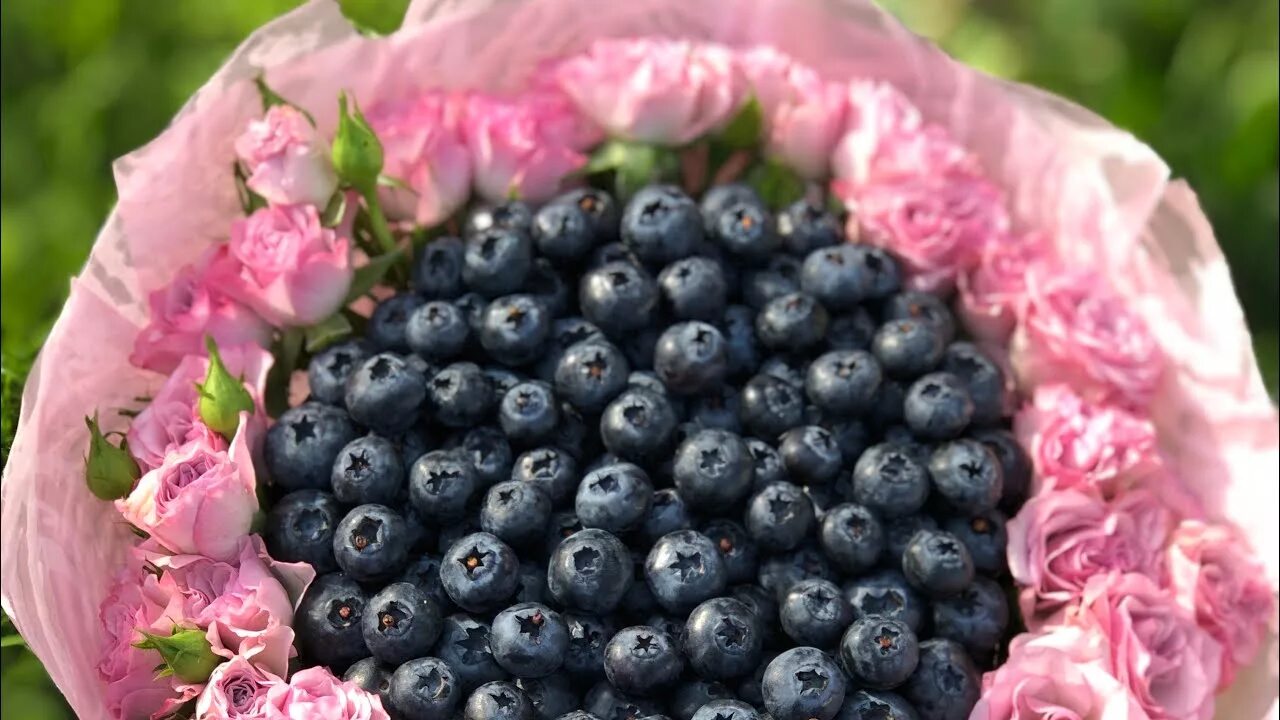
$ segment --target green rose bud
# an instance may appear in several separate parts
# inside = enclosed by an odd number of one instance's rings
[[[202,683],[207,681],[214,669],[226,659],[213,653],[205,632],[198,629],[182,629],[175,625],[169,636],[160,636],[139,630],[144,639],[133,646],[140,649],[154,649],[159,653],[164,663],[157,667],[159,677],[174,676],[188,683]]]
[[[231,375],[222,362],[215,343],[210,337],[206,340],[209,356],[209,369],[204,383],[196,385],[199,392],[198,412],[202,420],[208,427],[229,439],[235,434],[239,424],[239,416],[242,411],[254,412],[254,403],[252,397],[244,386],[243,381]]]
[[[119,499],[127,496],[141,475],[139,466],[128,451],[127,441],[122,440],[119,446],[113,445],[101,431],[96,415],[91,418],[86,416],[85,421],[91,434],[89,450],[86,460],[86,482],[91,492],[97,497],[103,500]]]
[[[338,128],[332,147],[332,161],[340,179],[366,196],[374,195],[383,165],[383,147],[359,109],[352,103],[353,112],[349,112],[347,95],[343,92],[339,97],[340,112]]]

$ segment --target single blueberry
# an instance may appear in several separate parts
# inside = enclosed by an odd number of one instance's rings
[[[462,276],[468,288],[487,297],[495,297],[517,291],[522,287],[533,264],[533,243],[524,229],[493,227],[469,235],[465,242]]]
[[[713,322],[720,319],[725,310],[728,287],[721,265],[707,257],[691,256],[674,262],[664,268],[659,274],[657,280],[665,301],[665,306],[674,318]]]
[[[741,199],[722,208],[714,218],[710,218],[710,236],[719,246],[733,255],[748,261],[762,259],[779,248],[781,241],[776,231],[773,218],[762,202]]]
[[[509,480],[494,485],[488,490],[480,510],[480,522],[483,530],[514,546],[525,546],[541,538],[552,511],[552,502],[536,485],[519,481]]]
[[[738,435],[721,430],[709,429],[699,432],[682,443],[677,450],[673,470],[673,481],[682,498],[694,509],[715,512],[736,504],[746,496],[752,487],[753,462],[746,445]]]
[[[513,452],[506,436],[499,428],[491,426],[474,427],[450,442],[447,447],[471,463],[478,488],[488,487],[499,481],[509,479],[513,462]]]
[[[431,301],[415,309],[410,316],[406,329],[407,342],[411,350],[419,356],[430,361],[443,362],[455,360],[467,349],[471,336],[470,324],[463,312],[456,304],[446,301]]]
[[[932,453],[928,468],[935,489],[951,508],[965,514],[975,514],[994,509],[1002,498],[1003,484],[1003,470],[994,453],[978,440],[961,439],[940,444]]]
[[[441,237],[429,242],[423,250],[415,254],[413,281],[414,290],[423,297],[431,299],[451,300],[463,294],[465,288],[462,276],[462,269],[464,261],[464,246],[462,240],[456,237]]]
[[[364,642],[361,629],[361,617],[369,597],[353,578],[340,572],[319,576],[308,588],[299,604],[294,620],[298,646],[303,655],[312,662],[329,666],[337,672],[369,654]]]
[[[679,493],[674,488],[664,488],[654,491],[651,505],[639,529],[639,533],[646,543],[651,544],[664,535],[679,530],[689,529],[693,527],[691,512]]]
[[[726,183],[712,186],[704,192],[700,202],[699,209],[703,217],[707,234],[713,233],[716,220],[723,211],[733,205],[740,203],[749,203],[763,206],[763,202],[756,190],[744,183]]]
[[[531,484],[543,491],[552,502],[557,507],[575,492],[577,483],[576,462],[571,455],[555,447],[542,447],[527,451],[518,457],[512,469],[511,479]]]
[[[503,395],[498,407],[498,419],[503,431],[513,442],[526,445],[546,440],[553,434],[559,422],[559,404],[550,385],[540,381],[524,381],[514,386]]]
[[[283,412],[267,433],[264,453],[267,470],[273,484],[287,491],[307,488],[328,489],[334,461],[342,448],[357,437],[357,431],[349,416],[342,409],[316,402],[307,402]]]
[[[773,552],[795,549],[810,533],[816,520],[812,503],[798,486],[784,482],[777,482],[766,486],[753,496],[748,506],[745,522],[748,533],[761,549]]]
[[[345,395],[347,380],[354,371],[369,355],[368,345],[362,340],[350,340],[331,345],[311,357],[308,367],[308,382],[312,399],[328,404],[341,406],[345,401]]]
[[[650,695],[667,688],[679,679],[684,667],[683,658],[672,637],[657,628],[649,626],[631,626],[618,631],[607,644],[604,655],[604,672],[609,682],[618,689],[626,693],[638,695]]]
[[[532,225],[532,235],[538,251],[543,255],[554,260],[565,262],[572,262],[586,257],[597,241],[594,225],[580,206],[571,202],[551,202],[538,210],[534,215]]]
[[[388,505],[394,504],[401,495],[405,474],[404,464],[392,441],[376,435],[368,435],[348,443],[339,454],[334,463],[331,478],[334,498],[347,505],[366,504],[370,503]]]
[[[648,475],[638,466],[628,463],[616,463],[604,466],[587,474],[579,485],[574,504],[575,513],[585,527],[602,529],[616,533],[634,528],[643,520],[651,504],[653,487]]]
[[[868,281],[863,263],[865,248],[855,244],[839,244],[814,250],[807,255],[801,268],[800,283],[803,291],[812,295],[825,305],[834,308],[850,307],[869,296]]]
[[[569,635],[566,624],[558,613],[543,605],[535,603],[521,603],[507,608],[495,616],[491,627],[490,645],[495,659],[501,667],[516,677],[546,677],[560,668],[568,649]]]
[[[601,241],[612,241],[617,237],[620,220],[620,211],[614,198],[604,191],[592,188],[583,188],[570,191],[552,200],[552,204],[574,204],[585,216],[594,237]]]
[[[988,578],[979,576],[967,587],[954,596],[933,601],[933,624],[935,636],[952,640],[961,644],[973,658],[988,662],[995,656],[1010,621],[1010,611],[1005,593],[998,583]]]
[[[445,426],[453,428],[467,428],[483,422],[490,414],[496,401],[491,379],[473,362],[458,362],[444,368],[427,382],[428,394],[436,421]]]
[[[659,338],[653,354],[653,366],[657,375],[671,392],[680,395],[694,395],[709,392],[721,384],[727,372],[727,352],[723,335],[712,325],[698,321],[687,321],[670,326]]]
[[[441,635],[432,654],[446,662],[456,673],[458,687],[465,693],[488,682],[504,679],[506,674],[493,657],[490,644],[490,627],[488,623],[464,614],[449,615],[443,620]]]
[[[365,334],[375,350],[402,353],[409,352],[406,334],[407,323],[414,310],[425,302],[419,295],[406,293],[393,296],[379,303],[370,316]]]
[[[789,253],[798,257],[805,257],[816,250],[842,243],[844,239],[844,231],[838,218],[820,204],[808,199],[800,199],[787,206],[777,216],[777,231],[784,249]]]
[[[863,414],[872,407],[882,379],[880,365],[870,353],[861,350],[830,351],[814,360],[809,366],[805,382],[805,388],[808,398],[825,413],[837,416],[855,416]]]
[[[870,348],[887,376],[907,380],[931,371],[941,362],[945,348],[942,336],[934,325],[923,320],[908,318],[885,323],[875,332]]]
[[[740,419],[746,430],[762,440],[774,441],[788,430],[803,423],[804,405],[803,392],[775,376],[761,373],[754,376],[744,385],[740,395]]]
[[[460,454],[452,451],[438,450],[425,454],[416,461],[409,472],[409,498],[414,508],[426,518],[437,520],[452,520],[462,513],[477,489],[475,472],[470,462]]]
[[[973,433],[973,438],[982,442],[995,454],[1002,468],[1003,488],[1001,507],[1010,514],[1015,513],[1021,506],[1027,495],[1031,477],[1031,462],[1021,445],[1008,429],[982,429]]]
[[[760,343],[771,350],[791,352],[804,352],[814,347],[823,340],[830,319],[827,311],[814,296],[802,292],[784,295],[771,300],[758,314],[756,320],[756,334]]]
[[[831,508],[823,517],[819,534],[820,543],[825,553],[843,572],[855,575],[865,572],[876,564],[883,551],[885,541],[883,528],[878,518],[865,506],[852,503],[844,503]]]
[[[579,283],[579,304],[584,316],[611,337],[620,337],[627,333],[648,326],[658,309],[659,292],[657,284],[647,272],[631,263],[614,261],[595,268],[585,273]]]
[[[972,559],[967,548],[956,536],[944,531],[927,529],[916,532],[904,551],[902,561],[903,573],[912,586],[934,599],[956,595],[973,581],[975,571]]]
[[[436,657],[421,657],[402,664],[392,674],[389,687],[390,709],[397,717],[406,720],[448,720],[460,702],[463,694],[454,671],[448,663]]]
[[[846,681],[842,671],[832,658],[818,649],[810,647],[797,647],[782,653],[769,664],[762,678],[763,702],[769,713],[777,720],[832,720],[840,710],[846,691]]]
[[[914,706],[922,720],[964,720],[969,717],[981,694],[980,675],[973,663],[960,645],[950,640],[934,638],[920,643],[919,662],[916,671],[902,688],[904,695]]]
[[[625,388],[629,371],[628,363],[619,350],[612,344],[596,340],[589,340],[570,347],[562,356],[555,373],[555,390],[557,395],[585,412],[599,412]]]
[[[830,580],[810,578],[792,584],[779,607],[779,618],[783,631],[798,645],[825,648],[834,648],[842,633],[852,620],[852,612],[840,589]]]
[[[998,510],[991,510],[968,517],[955,517],[947,519],[943,524],[943,528],[958,537],[968,548],[973,559],[976,570],[993,575],[1000,575],[1007,569],[1006,552],[1007,539],[1006,516]]]
[[[629,387],[614,399],[606,408],[600,419],[599,432],[605,448],[611,453],[627,461],[643,463],[657,459],[669,452],[671,438],[677,423],[677,416],[665,394],[641,388]]]
[[[743,583],[753,581],[757,573],[759,556],[757,548],[744,527],[735,521],[725,518],[714,518],[703,525],[699,530],[714,543],[723,560],[727,576],[727,583]]]
[[[843,457],[840,449],[831,433],[824,428],[812,425],[807,425],[793,428],[782,435],[779,442],[778,451],[789,476],[798,482],[806,484],[824,484],[833,481],[841,468]]]
[[[464,705],[463,720],[535,720],[535,714],[532,702],[517,685],[509,681],[494,681],[481,686],[472,692]]]
[[[703,226],[697,205],[678,187],[671,185],[651,185],[638,191],[626,205],[621,219],[621,236],[624,243],[646,264],[660,266],[690,255],[703,237]]]
[[[426,397],[425,377],[402,357],[391,353],[382,353],[368,358],[353,372],[348,381],[345,396],[346,406],[354,421],[385,435],[393,435],[406,431],[417,422],[420,408]]]
[[[689,615],[684,627],[683,646],[691,668],[702,678],[710,680],[725,680],[749,674],[759,664],[763,643],[763,634],[757,617],[750,607],[738,599],[719,597],[703,601]]]
[[[842,663],[856,684],[870,689],[887,690],[901,685],[915,671],[919,658],[919,643],[913,630],[905,623],[895,619],[880,617],[864,617],[850,624],[840,642],[840,655]]]
[[[608,643],[617,630],[609,620],[595,616],[566,611],[563,616],[569,635],[569,644],[562,668],[576,680],[594,680],[603,676],[604,653]]]
[[[543,352],[551,330],[551,318],[544,304],[532,295],[516,294],[493,299],[486,309],[480,333],[480,342],[491,358],[511,367],[525,365],[536,359]]]
[[[289,493],[271,507],[265,522],[264,539],[271,557],[281,562],[307,562],[320,574],[338,570],[333,553],[333,537],[343,513],[336,499],[330,494],[317,490],[305,489]]]
[[[883,517],[898,517],[914,513],[924,506],[929,494],[929,477],[925,468],[908,453],[896,445],[880,444],[867,449],[856,463],[853,473],[853,496],[855,501]]]
[[[719,551],[709,538],[693,530],[682,530],[663,536],[654,544],[645,561],[645,576],[649,586],[659,604],[670,612],[686,612],[708,598],[718,595],[727,585],[727,574]]]
[[[561,606],[584,612],[604,615],[614,610],[631,584],[633,576],[633,562],[630,553],[622,542],[607,531],[596,529],[583,529],[564,538],[555,549],[548,564],[548,585],[552,596]]]
[[[471,612],[483,612],[500,606],[514,594],[518,581],[518,561],[513,550],[492,534],[481,532],[465,536],[453,543],[443,556],[440,572],[442,584],[454,603]]]
[[[338,525],[333,538],[333,552],[339,567],[356,580],[363,582],[383,581],[395,576],[406,564],[409,547],[407,540],[408,530],[402,516],[385,506],[376,504],[366,504],[352,508]]]
[[[907,425],[918,438],[938,440],[956,437],[968,427],[974,411],[974,405],[966,389],[959,379],[949,373],[937,372],[922,376],[909,387],[904,402],[904,418]]]
[[[442,618],[439,608],[432,599],[412,584],[400,582],[386,586],[369,600],[363,610],[361,624],[364,643],[377,660],[388,665],[396,666],[415,658],[427,656],[440,635]]]

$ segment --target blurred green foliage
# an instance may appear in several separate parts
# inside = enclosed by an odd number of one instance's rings
[[[882,0],[913,28],[965,61],[994,74],[1036,84],[1079,101],[1150,143],[1200,194],[1229,257],[1270,386],[1276,388],[1278,293],[1277,121],[1278,10],[1276,0]],[[0,144],[2,195],[0,218],[0,344],[3,348],[3,438],[10,439],[23,376],[114,198],[109,162],[157,135],[180,105],[245,35],[298,0],[218,0],[214,2],[174,2],[162,0],[6,0],[0,7]],[[0,715],[41,720],[71,716],[34,657],[19,646],[5,618]],[[386,29],[386,18],[402,11],[408,0],[341,0],[345,10],[368,29]]]

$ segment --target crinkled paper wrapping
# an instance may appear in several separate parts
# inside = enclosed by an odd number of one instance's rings
[[[315,0],[254,33],[152,143],[116,162],[119,205],[107,220],[26,385],[20,425],[2,487],[0,592],[6,610],[81,718],[104,718],[103,686],[94,670],[100,643],[97,607],[131,537],[114,510],[83,488],[82,458],[87,438],[82,418],[101,407],[106,429],[124,429],[126,420],[114,412],[158,388],[164,378],[127,364],[133,337],[145,319],[145,296],[224,235],[239,210],[231,174],[232,138],[262,108],[251,79],[262,71],[274,89],[314,113],[323,130],[333,129],[338,90],[352,91],[363,104],[425,88],[518,89],[541,60],[582,50],[595,38],[663,34],[742,45],[771,44],[833,79],[868,77],[889,80],[981,157],[988,171],[1006,189],[1018,224],[1048,231],[1068,257],[1108,275],[1146,316],[1176,369],[1156,405],[1163,446],[1213,518],[1235,520],[1264,559],[1273,584],[1277,577],[1277,421],[1264,390],[1225,261],[1194,195],[1148,147],[1078,106],[1033,88],[996,80],[954,62],[867,0],[629,0],[415,0],[402,30],[388,39],[359,36],[329,0]],[[1219,719],[1276,718],[1276,665],[1273,641],[1219,704]]]

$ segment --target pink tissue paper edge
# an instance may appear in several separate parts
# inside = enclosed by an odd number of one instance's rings
[[[108,219],[26,386],[18,432],[0,491],[0,600],[80,718],[104,718],[103,688],[92,666],[100,645],[96,611],[130,536],[110,507],[83,491],[81,462],[86,437],[81,417],[101,406],[108,430],[124,429],[124,418],[104,409],[128,407],[160,385],[164,377],[131,367],[127,360],[133,337],[145,319],[145,296],[222,235],[238,211],[228,160],[237,131],[261,110],[251,79],[264,70],[273,88],[315,113],[323,130],[332,130],[338,89],[352,91],[362,104],[430,87],[516,90],[541,60],[581,50],[597,38],[664,34],[744,46],[770,43],[833,79],[868,77],[893,82],[917,104],[928,119],[945,126],[984,161],[988,173],[1005,187],[1016,220],[1057,237],[1065,256],[1106,275],[1145,315],[1175,367],[1157,402],[1161,441],[1181,476],[1190,481],[1211,517],[1236,522],[1265,562],[1273,587],[1278,574],[1277,479],[1280,456],[1276,414],[1263,386],[1226,264],[1194,195],[1149,148],[1086,110],[1039,90],[994,79],[956,63],[867,0],[723,0],[717,4],[666,0],[606,4],[593,0],[415,0],[401,32],[388,39],[357,35],[331,1],[315,0],[254,32],[154,142],[116,162],[120,202]],[[1275,638],[1219,703],[1219,718],[1276,718]]]

